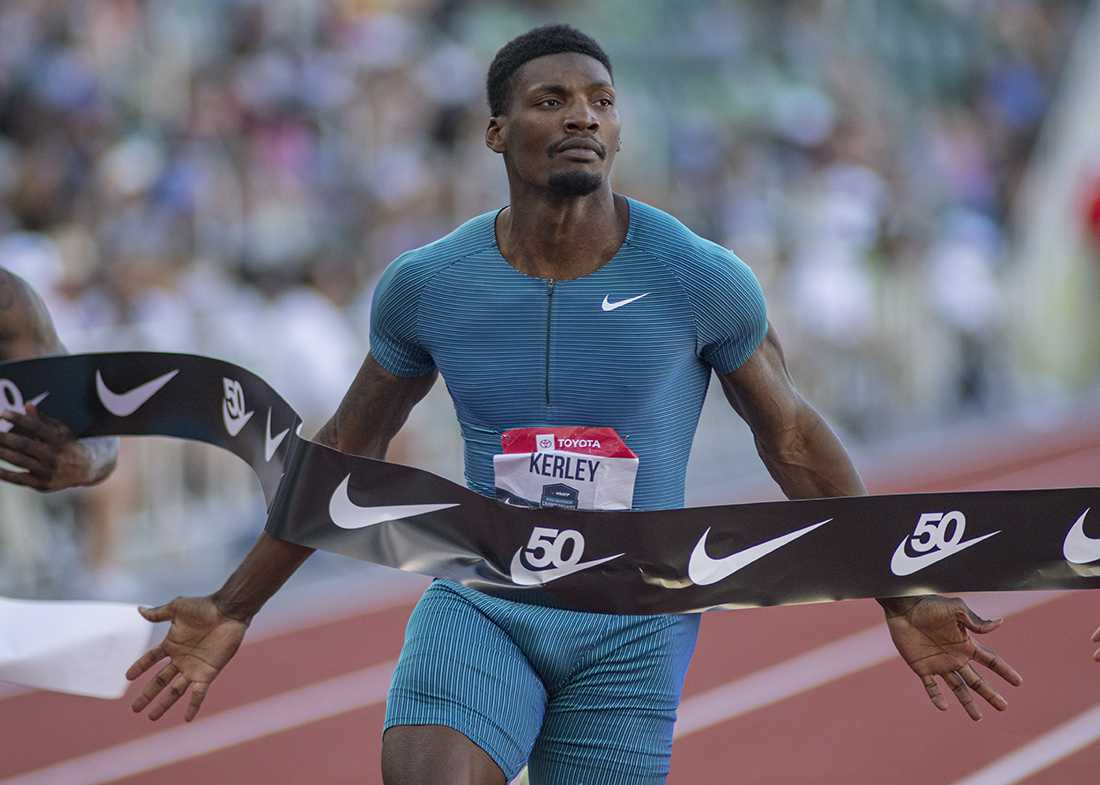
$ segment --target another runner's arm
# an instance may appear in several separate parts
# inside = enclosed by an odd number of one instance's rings
[[[71,487],[93,485],[105,479],[113,470],[117,459],[118,439],[114,437],[101,437],[77,440],[64,424],[40,414],[34,406],[28,406],[26,413],[5,410],[1,416],[11,424],[11,429],[0,434],[0,457],[27,471],[21,472],[0,469],[0,479],[40,491],[53,491]],[[66,353],[43,301],[26,282],[8,271],[0,269],[0,363]]]
[[[435,370],[417,377],[402,377],[392,374],[376,361],[372,355],[368,355],[334,415],[315,435],[314,441],[344,452],[383,460],[389,444],[406,420],[411,410],[430,390],[436,378]],[[265,532],[224,586],[212,596],[224,616],[247,622],[312,553],[314,549],[275,538]]]
[[[0,361],[12,361],[48,355],[64,354],[65,350],[56,332],[43,302],[26,282],[6,270],[0,269]]]

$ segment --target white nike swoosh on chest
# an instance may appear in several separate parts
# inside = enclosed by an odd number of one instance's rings
[[[602,304],[602,310],[606,312],[612,311],[636,301],[648,295],[649,291],[640,295],[630,298],[612,303],[606,294]]]
[[[329,514],[332,521],[339,528],[351,530],[364,528],[386,522],[408,518],[458,506],[456,503],[442,504],[380,506],[360,506],[351,501],[349,494],[350,473],[339,485],[331,496],[329,508]]]
[[[905,551],[905,545],[911,539],[907,536],[901,543],[895,551],[891,560],[891,572],[900,577],[908,576],[944,559],[948,558],[1001,532],[997,531],[962,542],[955,545],[918,556],[909,556]]]
[[[612,560],[624,555],[622,553],[611,556],[584,562],[536,571],[528,569],[522,562],[522,548],[516,552],[511,563],[510,572],[511,579],[516,585],[531,586],[545,584],[566,576]]]
[[[1091,508],[1087,508],[1081,515],[1067,534],[1063,547],[1063,553],[1066,560],[1074,564],[1084,564],[1100,560],[1100,538],[1092,538],[1085,534],[1084,529],[1085,519]]]
[[[107,411],[118,417],[126,417],[132,415],[180,372],[176,369],[128,391],[123,393],[116,393],[109,389],[105,383],[99,370],[96,371],[96,386],[100,401]]]
[[[826,520],[803,528],[719,559],[710,558],[706,551],[706,541],[710,528],[706,530],[696,545],[691,555],[688,568],[688,577],[695,585],[710,585],[720,581],[761,558],[824,525],[833,519]]]

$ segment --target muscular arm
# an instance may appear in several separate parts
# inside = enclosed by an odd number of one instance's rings
[[[840,441],[816,411],[798,394],[791,380],[776,333],[770,326],[764,342],[740,368],[721,377],[726,397],[752,429],[761,458],[786,495],[791,499],[866,494],[866,489]],[[921,680],[933,704],[942,711],[949,707],[934,678],[942,678],[974,721],[983,715],[970,690],[977,693],[997,710],[1004,710],[1008,703],[971,667],[972,660],[986,666],[1013,685],[1019,685],[1022,677],[997,654],[974,639],[970,633],[987,633],[999,626],[1001,620],[984,620],[958,599],[930,595],[919,597],[879,598],[893,640],[903,658]]]
[[[315,435],[314,441],[345,452],[383,460],[390,442],[404,423],[414,405],[426,395],[435,381],[436,372],[408,379],[390,374],[369,354],[334,415]],[[212,598],[225,616],[247,622],[312,553],[313,549],[274,538],[265,532],[226,583]]]
[[[0,451],[4,451],[12,462],[29,471],[23,472],[0,471],[0,479],[44,491],[95,484],[106,478],[113,470],[117,459],[118,441],[114,436],[75,440],[64,425],[41,415],[31,406],[29,415],[5,411],[4,416],[15,429],[0,434]],[[57,334],[44,303],[27,283],[10,272],[0,269],[0,362],[12,361],[67,353]]]
[[[840,440],[816,411],[796,390],[788,371],[782,349],[774,329],[770,325],[765,340],[749,359],[738,369],[720,377],[727,400],[752,429],[758,453],[770,473],[788,498],[794,499],[860,495],[866,495],[866,489]]]
[[[789,499],[866,495],[866,488],[840,440],[820,415],[798,392],[789,373],[778,336],[770,324],[765,340],[749,359],[738,369],[720,377],[727,400],[752,429],[758,453],[771,475]],[[916,602],[916,598],[879,598],[879,602],[888,613],[901,613]]]

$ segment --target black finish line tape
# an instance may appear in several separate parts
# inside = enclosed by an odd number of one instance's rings
[[[227,449],[249,464],[257,474],[269,507],[266,530],[277,538],[399,569],[457,581],[490,594],[518,601],[596,612],[649,614],[967,591],[1100,588],[1100,488],[910,494],[733,505],[643,512],[585,512],[554,508],[532,510],[510,506],[418,469],[345,454],[299,437],[300,416],[265,380],[235,365],[209,358],[168,353],[114,353],[41,358],[0,365],[0,407],[17,408],[36,398],[43,413],[65,422],[78,436],[161,435],[201,441]]]

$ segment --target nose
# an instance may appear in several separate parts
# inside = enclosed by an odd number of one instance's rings
[[[595,133],[599,128],[599,122],[596,116],[587,102],[577,102],[565,118],[565,130],[574,133],[584,132]]]

